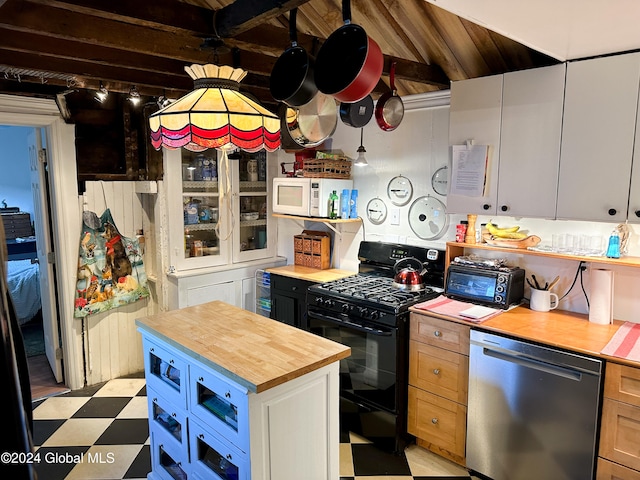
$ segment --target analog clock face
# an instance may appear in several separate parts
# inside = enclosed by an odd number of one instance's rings
[[[409,179],[400,175],[395,177],[389,182],[387,192],[389,198],[394,205],[399,206],[406,205],[411,200],[413,192],[413,188]]]
[[[368,202],[367,206],[366,215],[370,222],[376,225],[382,224],[385,220],[387,215],[387,209],[386,205],[382,199],[378,198],[374,198]]]

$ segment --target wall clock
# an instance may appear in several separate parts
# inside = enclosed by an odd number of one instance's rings
[[[413,192],[413,187],[409,179],[400,175],[391,179],[388,185],[387,193],[389,198],[394,205],[399,206],[407,205],[411,199]]]
[[[386,205],[382,199],[377,197],[370,200],[367,205],[366,209],[366,213],[367,217],[371,223],[377,225],[381,224],[385,221],[387,214],[387,209]]]

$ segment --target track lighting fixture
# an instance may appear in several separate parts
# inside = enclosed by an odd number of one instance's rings
[[[135,85],[134,85],[130,88],[128,100],[135,106],[137,106],[140,102],[141,101],[140,94]]]
[[[107,98],[109,93],[107,89],[101,81],[100,84],[98,91],[95,94],[95,99],[100,103],[104,103]]]
[[[171,100],[166,97],[167,96],[162,95],[158,97],[157,102],[158,107],[161,109],[167,106],[171,103]]]

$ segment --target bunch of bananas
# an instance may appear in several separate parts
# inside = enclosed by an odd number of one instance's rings
[[[524,233],[519,231],[520,227],[519,226],[515,226],[507,228],[500,228],[489,221],[486,225],[487,230],[492,236],[500,238],[517,240],[526,238],[528,235]]]

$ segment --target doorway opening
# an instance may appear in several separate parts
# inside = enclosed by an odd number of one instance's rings
[[[5,174],[0,182],[2,219],[5,225],[5,234],[9,253],[8,264],[8,284],[20,325],[28,360],[32,394],[32,398],[37,399],[67,391],[61,368],[51,364],[50,357],[56,358],[61,346],[59,318],[56,295],[55,267],[48,262],[53,243],[50,209],[49,186],[46,158],[46,130],[40,127],[15,126],[3,125],[0,129],[0,137],[3,147],[0,157],[0,166]]]

